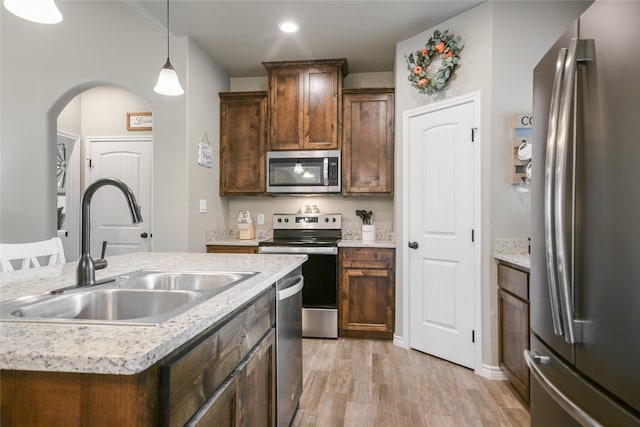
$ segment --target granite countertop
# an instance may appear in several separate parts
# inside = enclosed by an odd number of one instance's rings
[[[530,271],[531,267],[529,249],[529,241],[526,239],[497,239],[495,242],[495,248],[493,256],[497,260],[504,261],[523,268]]]
[[[0,369],[15,370],[71,372],[112,374],[134,374],[143,371],[268,288],[279,279],[302,264],[307,259],[306,255],[259,255],[180,253],[138,253],[109,257],[107,269],[96,271],[96,280],[142,269],[173,271],[250,271],[258,274],[175,317],[157,326],[91,325],[79,325],[0,321]],[[43,293],[56,289],[72,285],[75,280],[76,262],[60,265],[0,274],[0,300]]]
[[[344,247],[367,248],[396,248],[396,243],[393,241],[378,240],[374,241],[350,240],[343,240],[338,243],[338,247]]]
[[[507,262],[526,269],[530,271],[530,254],[511,254],[495,253],[494,256],[495,259]]]

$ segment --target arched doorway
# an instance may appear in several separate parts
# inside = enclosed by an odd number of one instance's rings
[[[58,235],[62,238],[67,259],[71,261],[79,257],[81,197],[85,188],[99,177],[102,170],[110,176],[118,176],[127,169],[112,151],[108,168],[94,169],[102,159],[91,159],[92,141],[100,140],[103,152],[109,141],[117,143],[119,152],[134,153],[139,148],[131,145],[131,149],[122,149],[129,141],[135,142],[144,141],[151,145],[153,130],[129,126],[127,114],[144,112],[151,113],[148,104],[126,88],[108,84],[99,84],[89,88],[78,88],[74,96],[65,104],[61,106],[56,121],[56,144],[57,198]],[[105,221],[104,210],[114,211],[113,220],[107,220],[111,225],[122,223],[120,209],[121,195],[110,194],[111,188],[104,188],[97,192],[92,203],[92,256],[97,259],[101,254],[99,242],[95,239],[108,240],[112,246],[107,250],[107,255],[126,252],[128,249],[116,248],[116,238],[105,237],[104,232],[99,236],[94,233],[93,229]],[[143,214],[145,226],[144,234],[151,236],[152,205],[151,201],[151,160],[147,158],[148,170],[141,172],[149,176],[148,195],[137,196],[139,205],[141,200],[146,200]],[[152,245],[148,242],[142,245],[132,247],[131,251],[150,250]],[[129,179],[120,177],[137,192],[136,184]],[[98,209],[102,217],[96,218]]]

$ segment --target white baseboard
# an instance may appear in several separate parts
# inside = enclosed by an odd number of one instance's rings
[[[507,378],[500,368],[500,367],[483,364],[479,370],[476,370],[476,374],[489,379],[494,380],[507,380]]]
[[[396,335],[394,335],[393,342],[394,345],[403,348],[408,349],[409,347],[408,342],[405,341],[404,337]]]

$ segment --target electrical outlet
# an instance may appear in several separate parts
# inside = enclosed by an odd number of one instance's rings
[[[258,213],[257,216],[257,224],[260,225],[264,225],[265,218],[263,213]]]

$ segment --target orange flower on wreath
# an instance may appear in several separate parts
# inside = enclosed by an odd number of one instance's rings
[[[445,46],[444,42],[441,41],[438,45],[435,46],[435,48],[439,53],[443,53]]]
[[[425,57],[428,55],[428,51],[426,48],[421,50],[421,54],[424,58]]]
[[[453,52],[454,51],[450,50],[446,52],[445,57],[445,58],[449,58],[453,56]]]
[[[424,78],[420,80],[419,80],[417,84],[419,87],[423,87],[425,85],[429,83],[429,80],[425,78]]]
[[[422,71],[424,69],[420,66],[416,66],[413,71],[415,75],[419,75]]]

